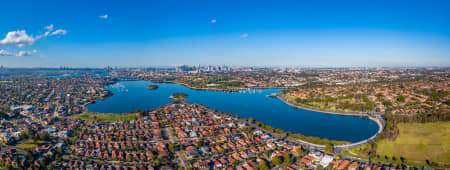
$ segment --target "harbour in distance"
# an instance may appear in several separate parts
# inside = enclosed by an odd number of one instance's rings
[[[47,0],[39,1],[4,1],[0,7],[0,19],[3,24],[0,28],[0,169],[106,169],[110,170],[161,169],[199,170],[214,169],[240,170],[323,169],[329,170],[384,169],[450,169],[450,97],[449,93],[450,77],[450,3],[445,1],[338,1],[256,1],[252,0],[146,1],[137,0],[123,1],[65,1]]]

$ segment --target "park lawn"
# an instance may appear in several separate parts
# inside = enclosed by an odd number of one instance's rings
[[[377,146],[377,154],[381,157],[372,159],[375,162],[402,164],[400,157],[406,158],[406,164],[418,167],[428,166],[426,160],[437,163],[441,166],[450,166],[450,122],[438,122],[436,123],[400,123],[398,126],[400,132],[397,138],[393,141],[387,140],[381,140],[376,142]],[[366,150],[367,145],[362,146],[343,151],[342,154],[355,157],[363,158],[367,159],[368,157],[364,150]],[[391,160],[394,155],[396,160]],[[388,159],[384,158],[388,155]]]
[[[78,115],[72,116],[73,119],[90,120],[111,121],[124,121],[137,120],[137,118],[135,114],[80,114]]]
[[[23,149],[30,149],[34,148],[38,146],[37,144],[22,143],[20,144],[18,144],[17,147]]]
[[[344,155],[354,157],[363,159],[367,159],[367,157],[360,155],[354,152],[352,152],[349,150],[343,150],[342,153]]]
[[[41,144],[48,143],[46,141],[38,140],[37,141],[33,139],[29,139],[25,141],[22,143],[29,144]]]
[[[284,94],[284,97],[292,101],[297,101],[295,99],[297,98],[294,96],[293,96],[286,94]]]
[[[47,143],[46,141],[36,140],[38,141],[31,139],[27,139],[29,140],[23,141],[23,143],[18,144],[17,147],[23,149],[31,149],[37,147],[39,145]]]
[[[361,151],[366,149],[367,145],[363,145],[363,146],[353,148],[345,150],[342,151],[342,154],[345,155],[359,158],[364,159],[368,159],[368,158],[367,154],[362,153]]]
[[[342,111],[353,111],[355,110],[347,109],[338,109],[336,108],[337,104],[337,102],[329,102],[327,107],[326,105],[325,107],[325,103],[321,102],[316,102],[314,101],[306,103],[300,103],[296,101],[297,97],[291,95],[285,94],[284,93],[284,97],[290,100],[295,102],[296,103],[305,105],[318,108],[327,110]],[[351,102],[355,102],[355,100],[353,99],[345,99],[340,101],[343,102],[341,101],[347,100]]]
[[[439,122],[437,123],[401,123],[397,125],[400,131],[399,136],[393,141],[384,140],[377,142],[377,154],[382,156],[386,155],[390,157],[394,156],[399,158],[400,156],[406,158],[407,162],[418,165],[426,164],[426,160],[440,164],[450,164],[450,122]]]

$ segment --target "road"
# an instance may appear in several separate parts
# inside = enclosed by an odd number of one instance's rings
[[[376,136],[384,130],[385,122],[382,116],[383,115],[382,113],[374,112],[364,112],[342,111],[337,111],[321,109],[316,108],[309,106],[299,104],[284,97],[280,94],[275,95],[281,100],[290,105],[294,107],[297,107],[325,113],[334,114],[346,115],[357,116],[363,116],[368,118],[376,122],[379,128],[376,134],[369,138],[365,140],[357,142],[351,143],[352,144],[338,145],[334,146],[335,151],[336,150],[341,150],[348,149],[356,147],[367,144],[369,141],[375,139]],[[326,147],[322,145],[313,144],[309,142],[301,140],[298,140],[300,143],[322,149]]]
[[[184,167],[186,170],[187,168],[186,164],[182,156],[181,151],[175,151],[176,158],[178,159],[178,164],[179,162],[180,166]],[[168,137],[170,142],[173,144],[177,143],[175,138],[170,130],[169,126],[168,128],[167,126],[165,129],[164,127],[164,130],[166,133]]]
[[[369,139],[354,143],[343,145],[336,145],[334,148],[334,155],[338,155],[342,157],[344,159],[346,159],[354,161],[359,161],[364,163],[368,163],[368,160],[361,159],[356,157],[352,157],[344,155],[341,154],[342,150],[351,148],[359,146],[366,144],[372,139],[373,139],[380,133],[381,133],[384,127],[384,122],[382,122],[382,119],[376,118],[372,118],[380,127],[377,133],[370,138]],[[297,145],[302,145],[308,147],[309,149],[313,148],[318,149],[325,149],[325,145],[320,145],[311,143],[303,140],[298,139],[300,140],[292,141],[287,139],[287,140],[296,144]],[[255,124],[250,124],[250,126],[263,131],[275,137],[279,138],[279,134],[269,132],[254,125]]]

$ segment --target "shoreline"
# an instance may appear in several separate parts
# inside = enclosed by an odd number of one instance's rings
[[[255,87],[249,88],[251,87],[245,88],[225,89],[211,88],[205,87],[207,88],[201,87],[193,87],[188,85],[184,83],[179,82],[163,81],[159,82],[155,82],[151,80],[147,80],[145,81],[149,81],[153,83],[163,83],[174,84],[178,84],[186,87],[190,89],[202,91],[210,91],[227,92],[235,92],[249,90],[267,89],[285,89],[288,87]]]
[[[351,116],[366,117],[368,116],[367,113],[361,112],[349,112],[333,110],[329,110],[317,108],[310,106],[302,104],[297,103],[288,99],[284,97],[280,94],[277,94],[276,97],[285,103],[289,105],[294,107],[311,111],[323,113],[327,114],[331,114],[347,116]]]
[[[380,118],[375,118],[371,116],[366,113],[348,113],[336,111],[319,109],[304,105],[301,105],[287,99],[279,92],[273,96],[284,102],[284,103],[297,108],[308,110],[321,113],[330,114],[340,115],[345,116],[349,116],[366,117],[371,120],[377,123],[378,127],[379,127],[377,133],[366,139],[358,142],[351,142],[350,144],[336,145],[333,147],[338,148],[350,148],[358,146],[367,143],[367,141],[374,139],[380,133],[384,130],[383,120],[380,120]],[[247,90],[268,89],[286,89],[284,88],[273,88],[269,87],[261,88],[245,88],[229,90],[219,89],[200,88],[190,87],[188,85],[176,82],[154,82],[150,80],[143,80],[148,81],[152,83],[158,83],[177,84],[182,85],[186,87],[194,90],[205,91],[216,91],[233,92],[237,92],[241,90]],[[324,149],[325,145],[317,144],[302,140],[299,139],[298,142],[311,146]],[[117,113],[109,113],[91,112],[86,106],[87,113],[100,114],[117,114]],[[118,113],[123,115],[125,113]]]
[[[327,110],[323,109],[318,109],[313,107],[300,104],[297,103],[283,97],[281,93],[277,93],[276,97],[285,103],[291,106],[298,108],[312,111],[321,113],[338,115],[347,116],[367,117],[369,119],[375,122],[378,126],[378,130],[375,134],[368,138],[364,140],[357,142],[352,142],[351,144],[337,145],[334,148],[347,149],[363,145],[367,143],[369,141],[373,140],[383,131],[385,126],[385,122],[383,118],[379,116],[374,117],[364,112],[360,112],[348,113],[340,111]]]

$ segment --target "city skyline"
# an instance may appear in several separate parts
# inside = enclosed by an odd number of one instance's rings
[[[181,1],[150,2],[146,1],[136,1],[125,3],[102,1],[83,1],[59,3],[55,1],[36,2],[30,1],[21,2],[7,1],[0,9],[0,18],[5,26],[0,27],[0,65],[7,67],[104,67],[108,66],[133,67],[194,65],[266,66],[297,67],[381,67],[450,66],[450,4],[445,1],[395,1],[364,2],[356,1],[325,2],[285,1],[276,3],[268,1],[250,1],[231,3],[227,1],[203,1],[194,4]]]
[[[2,0],[0,7],[0,169],[57,169],[144,170],[333,170],[419,170],[450,169],[450,0],[280,0],[128,0],[124,1],[108,0]]]

